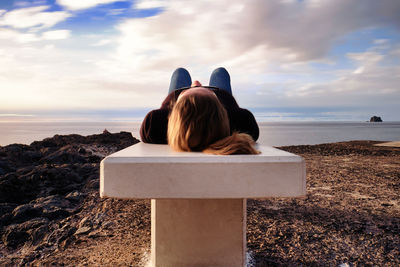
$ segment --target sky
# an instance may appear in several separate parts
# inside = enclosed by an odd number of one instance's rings
[[[223,65],[231,75],[233,94],[240,106],[251,110],[259,121],[318,120],[364,121],[375,115],[381,116],[384,121],[400,121],[400,0],[262,0],[140,0],[121,1],[107,0],[40,0],[22,1],[0,0],[0,121],[15,120],[33,120],[42,118],[73,119],[121,120],[140,119],[149,111],[159,107],[167,93],[172,72],[179,67],[187,68],[193,79],[207,85],[212,70]]]

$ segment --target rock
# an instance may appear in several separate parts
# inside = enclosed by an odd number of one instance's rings
[[[66,195],[65,199],[67,199],[71,201],[78,201],[83,197],[87,195],[85,194],[80,192],[76,190],[72,192],[67,195]]]
[[[42,154],[38,151],[29,146],[20,144],[11,144],[0,149],[2,155],[3,153],[7,157],[2,159],[3,163],[9,167],[20,167],[24,166],[29,165],[40,159],[41,155]]]
[[[17,206],[16,204],[10,203],[0,203],[0,215],[6,214],[7,213],[11,213]]]
[[[103,223],[106,217],[106,213],[100,213],[96,214],[96,215],[94,219],[94,223],[99,226],[100,225]]]
[[[79,227],[75,227],[77,223],[75,215],[88,208],[84,204],[86,200],[98,197],[99,177],[99,163],[105,156],[138,142],[129,132],[123,132],[114,134],[105,130],[104,134],[86,136],[74,135],[59,135],[39,141],[34,142],[30,145],[13,144],[0,148],[0,266],[8,262],[3,260],[5,246],[12,264],[19,264],[12,257],[18,253],[18,257],[24,265],[29,265],[39,257],[46,255],[61,247],[65,247],[79,235],[83,235],[91,232],[104,222],[103,214],[96,216],[87,216],[79,223]],[[16,251],[13,249],[19,249],[24,246],[23,250]],[[92,238],[98,235],[93,233]]]
[[[28,263],[30,263],[35,260],[35,259],[40,257],[40,254],[36,252],[35,252],[30,255],[26,256],[25,258],[21,259],[18,265],[19,266],[26,266],[31,265]]]
[[[30,240],[37,240],[36,238],[44,233],[35,232],[40,226],[48,224],[49,220],[45,218],[36,218],[29,221],[19,224],[15,224],[11,225],[6,228],[4,233],[2,239],[5,245],[9,247],[14,248]]]
[[[99,230],[95,230],[97,231],[92,232],[91,231],[88,235],[89,238],[95,238],[100,237],[102,236],[102,232]]]
[[[89,189],[92,189],[99,188],[99,181],[97,180],[92,180],[88,182],[85,187]]]
[[[57,208],[71,208],[72,206],[70,201],[59,195],[50,195],[52,196],[38,198],[30,203],[34,204],[34,207],[39,207],[43,209],[44,210],[51,210]]]
[[[90,218],[88,217],[83,218],[79,223],[78,226],[79,229],[87,226],[90,227],[93,225],[93,224]]]
[[[41,207],[36,207],[32,204],[25,204],[19,206],[14,209],[12,213],[13,215],[13,219],[12,219],[14,223],[27,221],[33,218],[40,217],[42,216],[43,210]]]
[[[6,246],[13,248],[15,248],[19,245],[29,240],[29,235],[27,232],[18,230],[13,228],[6,231],[6,232],[3,236],[2,240]]]
[[[31,236],[32,241],[34,245],[39,244],[45,236],[47,233],[49,228],[47,224],[44,224],[37,228],[32,231]]]
[[[105,229],[110,228],[111,228],[116,225],[115,224],[115,223],[111,221],[108,221],[106,222],[101,226]]]
[[[56,148],[60,148],[69,144],[113,144],[118,146],[118,149],[121,149],[139,142],[136,138],[132,137],[131,133],[125,132],[116,133],[112,134],[107,131],[105,134],[101,134],[86,136],[82,136],[74,134],[68,135],[56,135],[51,138],[47,138],[42,141],[36,141],[31,144],[31,147],[38,148],[40,149],[46,147]]]
[[[36,167],[30,172],[25,174],[21,173],[8,173],[0,179],[0,202],[17,203],[21,204],[29,202],[34,199],[40,197],[57,194],[64,195],[79,187],[84,178],[79,173],[80,169],[78,165],[75,169],[70,166],[66,166],[54,168],[52,165],[45,164]]]
[[[65,163],[85,163],[86,161],[84,157],[78,152],[73,151],[73,150],[70,146],[66,146],[44,157],[39,161],[42,163],[56,163],[60,164]]]
[[[85,226],[86,227],[82,227],[77,230],[74,235],[80,235],[88,233],[90,230],[91,232],[91,227]]]
[[[54,195],[44,198],[39,198],[32,202],[33,203],[35,208],[39,208],[42,209],[42,213],[43,217],[45,217],[51,220],[57,219],[64,218],[70,215],[69,209],[70,210],[74,209],[73,208],[71,204],[71,202],[62,197],[58,195]]]
[[[370,118],[370,122],[382,122],[382,121],[381,117],[377,116],[374,116]]]
[[[0,178],[0,202],[13,203],[21,204],[26,203],[35,198],[36,194],[37,194],[36,190],[33,190],[30,183],[26,183],[24,178],[20,179],[20,177],[14,172],[10,172],[12,173],[8,173]]]
[[[53,231],[48,237],[47,239],[47,243],[51,245],[59,244],[63,242],[65,240],[71,237],[77,231],[77,227],[73,227],[68,224],[67,224],[62,227]]]
[[[0,160],[0,176],[12,171],[14,171],[14,170],[10,168],[8,163],[6,161]]]
[[[1,215],[0,216],[0,236],[1,234],[1,230],[2,226],[8,225],[11,224],[12,220],[13,217],[11,213],[6,213]]]

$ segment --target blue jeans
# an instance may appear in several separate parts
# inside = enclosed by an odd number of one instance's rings
[[[215,69],[212,73],[210,77],[209,86],[213,86],[226,91],[232,95],[231,85],[230,80],[230,76],[226,69],[222,67]],[[168,94],[183,87],[190,87],[192,83],[191,77],[189,73],[185,68],[179,68],[174,71],[172,75]]]

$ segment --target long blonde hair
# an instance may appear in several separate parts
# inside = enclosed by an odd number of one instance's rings
[[[259,152],[254,147],[254,141],[250,135],[235,132],[230,136],[230,127],[227,112],[216,96],[211,94],[191,94],[189,95],[183,95],[174,105],[170,114],[168,122],[168,132],[167,130],[168,143],[174,150],[181,151],[202,151],[206,153],[222,155],[239,154],[258,154]]]

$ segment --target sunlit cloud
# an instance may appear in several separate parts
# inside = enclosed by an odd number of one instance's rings
[[[90,8],[94,7],[98,5],[111,3],[119,1],[117,0],[57,0],[57,3],[62,6],[70,10],[77,10]]]
[[[0,17],[0,26],[9,26],[20,29],[27,28],[35,27],[39,28],[49,28],[66,19],[72,15],[67,12],[63,11],[59,11],[45,12],[50,6],[39,6],[35,7],[22,8],[18,9],[7,12]]]
[[[166,4],[165,1],[161,0],[138,0],[135,5],[135,8],[138,9],[147,9],[156,8],[165,7]]]
[[[54,30],[52,31],[47,31],[42,34],[43,39],[46,40],[58,40],[67,39],[70,35],[70,30]]]
[[[102,46],[107,45],[113,42],[111,41],[113,40],[107,39],[102,39],[97,42],[91,45],[94,46]]]
[[[379,5],[372,1],[367,1],[363,9],[358,8],[358,3],[351,1],[321,1],[303,2],[293,1],[289,3],[277,0],[271,1],[252,0],[245,3],[241,1],[196,1],[187,6],[187,1],[179,0],[164,2],[165,12],[154,18],[128,20],[118,27],[122,34],[119,52],[124,55],[138,54],[152,61],[158,59],[161,63],[169,60],[173,63],[178,62],[192,62],[208,64],[212,62],[233,62],[245,53],[252,53],[256,51],[259,58],[267,59],[279,57],[281,61],[295,62],[300,61],[316,60],[324,57],[337,39],[361,27],[379,26],[383,20],[399,24],[399,15],[393,13],[386,6],[390,5],[395,9],[400,9],[399,1],[385,1]],[[145,1],[137,3],[144,6],[153,1]],[[319,23],[322,21],[335,21],[335,23]],[[312,25],[319,25],[310,32]],[[237,60],[238,64],[242,64],[242,60]],[[154,51],[159,54],[154,58]]]
[[[0,39],[4,42],[8,41],[9,42],[15,41],[17,43],[22,44],[26,44],[34,42],[37,42],[45,40],[59,40],[66,39],[70,37],[70,31],[68,30],[61,30],[45,31],[41,33],[27,33],[21,32],[14,30],[8,29],[4,29],[0,28]]]

